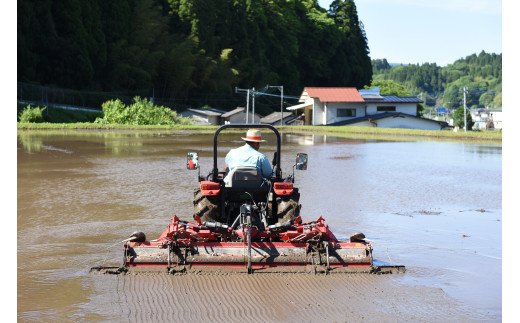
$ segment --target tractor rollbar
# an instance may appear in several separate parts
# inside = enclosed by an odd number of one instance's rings
[[[213,154],[214,160],[212,180],[217,182],[218,174],[217,158],[218,136],[222,130],[232,128],[244,129],[253,128],[259,129],[264,128],[272,130],[275,134],[277,138],[277,150],[275,156],[276,164],[274,169],[275,177],[280,180],[281,176],[281,167],[280,163],[281,149],[281,137],[279,132],[274,126],[265,124],[229,124],[221,126],[217,129],[214,135],[214,150]]]

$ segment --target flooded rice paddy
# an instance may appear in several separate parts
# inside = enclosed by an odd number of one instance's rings
[[[101,265],[120,265],[122,261],[121,241],[137,230],[144,231],[150,240],[160,235],[173,213],[185,220],[191,220],[193,190],[197,184],[197,172],[185,170],[187,151],[198,151],[202,174],[207,175],[212,167],[213,135],[184,132],[110,132],[78,131],[55,133],[18,131],[17,155],[17,315],[19,321],[208,321],[339,321],[365,320],[372,321],[501,321],[502,269],[502,145],[428,141],[398,142],[351,140],[327,136],[283,134],[281,166],[285,176],[292,174],[296,152],[309,154],[307,171],[295,171],[295,186],[300,188],[303,220],[313,220],[323,215],[336,236],[345,239],[354,232],[362,232],[373,242],[375,258],[406,266],[407,272],[399,275],[369,276],[350,275],[325,277],[269,275],[247,276],[118,276],[89,274],[90,267]],[[223,134],[219,150],[219,166],[230,148],[241,145],[240,134]],[[268,136],[268,142],[260,148],[272,160],[275,136]]]

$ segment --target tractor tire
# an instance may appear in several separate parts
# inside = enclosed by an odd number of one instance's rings
[[[218,221],[219,215],[219,210],[218,203],[219,197],[211,197],[203,196],[199,188],[194,191],[194,198],[193,202],[194,206],[194,215],[198,215],[202,222],[211,221]]]
[[[276,198],[277,206],[277,211],[278,223],[283,223],[294,219],[299,216],[301,205],[299,202],[300,194],[296,188],[291,196],[280,196]]]

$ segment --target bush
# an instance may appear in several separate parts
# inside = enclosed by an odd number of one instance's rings
[[[40,123],[45,121],[43,115],[43,111],[47,108],[45,107],[31,107],[31,105],[27,105],[27,107],[23,110],[19,116],[19,121],[25,123]]]
[[[106,102],[102,104],[103,118],[96,118],[95,123],[111,124],[109,123],[118,124],[126,124],[129,119],[126,109],[126,105],[118,99],[112,100]]]
[[[167,107],[154,105],[154,104],[146,99],[142,99],[139,97],[135,97],[133,103],[128,106],[118,99],[108,101],[102,104],[103,118],[97,118],[95,122],[105,124],[117,124],[140,125],[170,125],[181,124],[186,125],[192,123],[189,119],[178,116],[176,112]]]

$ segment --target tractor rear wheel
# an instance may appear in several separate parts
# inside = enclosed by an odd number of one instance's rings
[[[211,221],[217,221],[219,216],[218,197],[209,197],[202,195],[202,194],[199,188],[194,191],[194,198],[193,202],[194,206],[194,215],[198,215],[201,219],[202,222]]]
[[[283,223],[294,219],[299,216],[299,214],[301,207],[299,203],[300,193],[295,188],[293,194],[289,196],[280,196],[276,198],[277,206],[277,211],[278,223]]]

